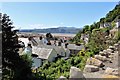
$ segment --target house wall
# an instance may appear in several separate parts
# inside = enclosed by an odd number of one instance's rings
[[[120,21],[118,21],[117,23],[116,21],[116,26],[117,28],[120,27]]]
[[[50,62],[54,61],[57,56],[57,52],[54,50],[53,49],[50,55],[49,54],[48,61]]]
[[[59,49],[61,50],[60,53],[61,51],[61,56],[66,56],[65,50],[63,48]]]
[[[68,49],[66,49],[65,54],[66,57],[69,57],[70,55],[70,50]]]
[[[29,42],[28,38],[19,38],[17,39],[23,42],[24,42],[26,48],[27,46],[27,45]]]
[[[100,28],[104,28],[104,24],[102,22],[100,25]]]
[[[111,23],[104,23],[104,27],[111,27]]]
[[[76,54],[81,50],[72,50],[71,48],[70,53],[71,54]]]
[[[32,59],[33,61],[32,67],[38,68],[39,67],[42,65],[42,60],[40,58],[36,58],[36,57]]]

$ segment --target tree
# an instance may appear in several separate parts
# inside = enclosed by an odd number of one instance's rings
[[[47,33],[46,36],[46,37],[48,40],[53,38],[52,34],[51,33]]]
[[[105,18],[101,18],[100,21],[100,23],[104,23]]]
[[[113,29],[116,25],[115,22],[112,22],[111,25]]]
[[[83,29],[83,33],[87,31],[89,31],[89,25],[85,25]]]
[[[13,22],[12,24],[11,19],[8,18],[10,17],[6,15],[8,14],[4,14],[3,16],[2,14],[2,20],[1,18],[2,26],[2,61],[3,67],[2,65],[3,74],[2,79],[5,80],[33,80],[32,72],[31,71],[31,67],[27,65],[29,65],[29,64],[19,56],[18,51],[18,50],[20,46],[18,43],[18,38],[17,34],[16,34],[18,30],[13,30],[14,26],[12,26]]]

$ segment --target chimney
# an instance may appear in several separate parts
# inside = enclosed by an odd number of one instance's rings
[[[61,42],[59,40],[58,45],[59,46],[61,46]]]
[[[50,39],[47,44],[47,45],[51,45]]]
[[[69,47],[68,46],[68,43],[65,43],[65,48]]]

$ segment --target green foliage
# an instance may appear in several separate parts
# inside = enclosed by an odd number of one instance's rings
[[[111,25],[112,23],[112,27],[113,29],[116,25],[114,21],[112,21]]]
[[[83,29],[83,33],[87,32],[88,30],[89,32],[89,25],[85,25]]]
[[[29,67],[32,67],[32,62],[33,64],[32,57],[26,54],[25,54],[20,56],[23,60],[25,63],[26,61],[26,65],[27,63]]]
[[[115,34],[114,39],[116,42],[120,40],[120,29],[118,29],[118,30]]]
[[[86,59],[84,59],[84,57],[83,58],[80,54],[73,57],[72,55],[69,59],[66,60],[62,59],[58,59],[56,62],[46,63],[43,64],[50,64],[50,66],[46,67],[44,65],[41,67],[39,69],[40,73],[42,70],[43,75],[44,73],[47,79],[51,78],[49,79],[54,79],[58,78],[62,75],[68,78],[69,76],[70,68],[71,66],[75,66],[83,70],[83,69],[85,65],[85,64],[87,57],[85,57]]]
[[[120,15],[120,4],[116,5],[114,9],[112,11],[108,11],[110,12],[106,15],[105,22],[113,22],[111,21],[115,20],[116,17]]]
[[[91,36],[90,34],[90,39],[88,44],[87,45],[88,49],[89,47],[89,51],[94,52],[92,53],[96,54],[100,51],[105,49],[108,48],[109,43],[105,42],[109,40],[110,28],[103,28],[101,29],[95,29],[93,30]],[[110,40],[112,40],[111,38]]]

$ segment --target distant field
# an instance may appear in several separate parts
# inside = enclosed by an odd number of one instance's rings
[[[62,33],[52,33],[53,36],[59,36],[64,37],[62,36],[67,37],[74,37],[76,34]],[[37,34],[46,35],[46,33],[35,33],[25,32],[21,32],[21,34]]]
[[[52,33],[53,36],[62,36],[69,37],[73,37],[77,34],[73,34],[63,33]],[[47,33],[39,33],[45,35]]]

